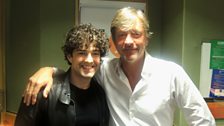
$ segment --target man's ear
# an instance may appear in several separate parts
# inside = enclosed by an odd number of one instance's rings
[[[145,46],[147,47],[149,43],[149,38],[147,38],[145,42]]]
[[[72,62],[72,55],[70,54],[68,56],[67,54],[67,59],[71,64]]]

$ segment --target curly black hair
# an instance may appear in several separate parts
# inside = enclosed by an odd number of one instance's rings
[[[100,56],[103,57],[107,54],[109,46],[109,40],[105,33],[103,29],[98,29],[92,26],[94,25],[91,24],[81,24],[79,25],[74,27],[70,29],[66,36],[66,40],[64,46],[62,46],[62,49],[64,53],[65,61],[66,59],[69,65],[71,65],[72,64],[68,61],[67,56],[72,54],[73,50],[81,49],[84,46],[88,47],[92,42],[96,42],[96,46],[100,51]]]

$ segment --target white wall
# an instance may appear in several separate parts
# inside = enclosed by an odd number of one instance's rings
[[[110,27],[112,19],[116,11],[117,10],[123,7],[130,6],[130,7],[134,7],[138,9],[145,10],[146,3],[128,2],[113,1],[109,1],[91,0],[92,1],[86,0],[80,0],[80,23],[90,23],[94,25],[95,27],[104,29],[108,36],[109,38],[110,36]],[[113,57],[114,56],[110,53],[109,52],[109,57]]]

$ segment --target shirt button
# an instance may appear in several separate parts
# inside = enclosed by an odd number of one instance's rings
[[[129,112],[130,119],[131,118],[135,117],[134,116],[133,112]]]
[[[129,102],[130,104],[134,104],[134,99],[132,97]]]

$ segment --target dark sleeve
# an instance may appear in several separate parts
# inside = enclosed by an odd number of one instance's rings
[[[19,110],[18,110],[15,122],[15,126],[36,126],[34,125],[35,121],[34,121],[35,119],[35,115],[36,103],[35,105],[25,106],[27,105],[23,103],[23,98],[20,104]]]
[[[47,109],[47,99],[43,98],[42,95],[42,90],[38,95],[38,99],[36,104],[35,105],[25,106],[27,105],[23,103],[23,98],[21,101],[19,109],[17,113],[16,119],[15,121],[15,125],[13,126],[45,126],[40,123],[46,123]]]

